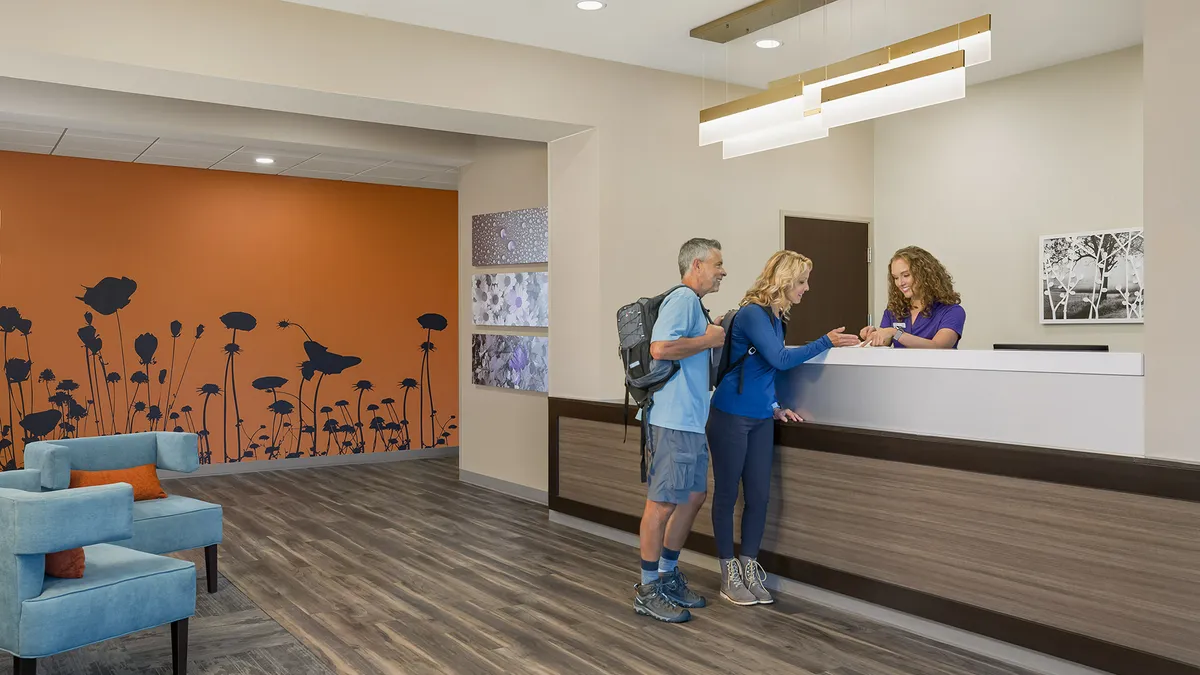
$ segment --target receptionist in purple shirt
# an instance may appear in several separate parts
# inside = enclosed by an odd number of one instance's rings
[[[940,349],[956,349],[963,333],[966,317],[959,294],[954,290],[952,277],[943,265],[930,253],[918,247],[906,247],[897,251],[890,262],[888,304],[879,328],[869,326],[860,331],[860,337],[874,346],[890,346],[898,348]]]

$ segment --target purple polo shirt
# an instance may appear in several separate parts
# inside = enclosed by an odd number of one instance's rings
[[[901,318],[898,322],[889,310],[885,310],[881,323],[881,328],[893,327],[897,323],[904,323],[904,332],[926,339],[932,339],[940,329],[947,328],[953,330],[961,339],[965,325],[966,315],[961,305],[947,305],[936,302],[932,307],[930,316],[918,315],[915,321],[911,321],[911,316]],[[895,342],[892,347],[899,348],[905,348],[902,344]],[[957,341],[953,349],[957,349]]]

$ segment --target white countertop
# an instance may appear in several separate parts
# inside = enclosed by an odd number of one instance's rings
[[[809,361],[804,365],[851,366],[969,370],[1122,376],[1139,377],[1144,376],[1144,359],[1142,353],[1131,353],[982,350],[937,350],[874,348],[841,348],[829,350]]]

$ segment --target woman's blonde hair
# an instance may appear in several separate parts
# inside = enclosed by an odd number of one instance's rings
[[[952,276],[940,261],[929,252],[919,247],[911,246],[897,250],[886,269],[888,288],[888,308],[894,317],[905,317],[911,313],[912,305],[911,301],[903,295],[892,277],[891,266],[897,259],[904,260],[908,265],[914,281],[912,289],[915,298],[919,300],[922,306],[922,315],[927,317],[931,315],[934,303],[953,305],[961,303],[961,297],[954,289]]]
[[[746,306],[750,304],[758,304],[765,307],[778,310],[786,321],[792,305],[787,296],[788,290],[803,276],[811,272],[814,263],[808,258],[794,251],[782,250],[771,256],[755,282],[742,299],[738,306]]]

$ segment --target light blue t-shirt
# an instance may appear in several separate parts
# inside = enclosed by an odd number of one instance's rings
[[[680,369],[663,388],[653,394],[653,405],[650,411],[650,424],[664,428],[687,432],[704,433],[709,411],[711,350],[705,350],[679,362]],[[662,303],[651,337],[651,342],[666,342],[704,336],[708,322],[697,293],[685,287],[672,292]]]

